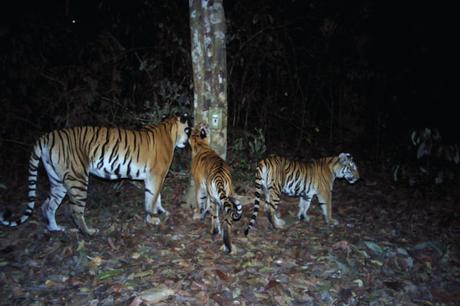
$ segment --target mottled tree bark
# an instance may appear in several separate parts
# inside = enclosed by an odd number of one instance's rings
[[[227,141],[227,81],[226,58],[225,32],[226,30],[223,0],[189,0],[190,16],[191,46],[191,50],[193,69],[194,97],[194,110],[195,124],[204,121],[208,123],[210,127],[210,145],[222,158],[226,159]],[[194,193],[194,186],[193,179],[191,179],[189,189],[186,196],[186,201],[191,204],[194,209],[194,218],[198,218],[199,214]]]
[[[223,4],[223,0],[189,0],[190,12],[191,49],[194,77],[193,76],[194,88],[194,115],[196,123],[206,121],[210,125],[211,131],[211,145],[221,157],[226,158],[227,136],[227,81],[226,60],[225,37],[225,18]],[[220,121],[213,125],[212,115],[214,115],[214,120]]]

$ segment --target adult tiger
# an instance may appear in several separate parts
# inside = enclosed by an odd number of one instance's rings
[[[213,150],[209,147],[209,131],[206,124],[202,123],[199,126],[193,129],[189,140],[192,151],[192,175],[194,179],[196,200],[201,210],[202,219],[209,209],[211,216],[211,234],[214,235],[219,233],[222,234],[224,252],[232,253],[231,232],[233,221],[238,221],[242,215],[242,206],[236,199],[232,197],[234,193],[233,188],[230,169],[226,162]],[[223,231],[221,228],[219,217],[219,209],[223,207]]]
[[[0,222],[6,226],[15,227],[27,221],[33,211],[35,204],[38,166],[41,160],[46,170],[50,183],[50,191],[49,195],[42,205],[42,211],[49,231],[60,231],[64,229],[56,223],[55,214],[64,197],[68,194],[73,218],[79,229],[84,233],[91,235],[98,231],[87,226],[84,217],[84,211],[86,205],[89,173],[107,179],[115,179],[126,178],[145,181],[145,222],[159,224],[159,219],[153,217],[154,212],[152,208],[153,202],[157,213],[169,213],[162,207],[160,191],[172,161],[175,147],[182,148],[186,146],[191,130],[191,118],[186,114],[177,114],[157,125],[148,125],[139,130],[132,130],[117,128],[95,127],[79,127],[56,130],[46,134],[37,140],[31,154],[29,162],[28,191],[28,202],[24,214],[18,219],[11,221],[2,214],[0,218]]]
[[[351,155],[347,153],[341,153],[337,156],[321,158],[307,163],[291,160],[278,156],[271,156],[258,162],[256,173],[254,210],[247,228],[244,235],[248,235],[249,230],[255,226],[259,208],[260,194],[264,191],[266,204],[264,208],[270,222],[274,228],[281,228],[285,225],[284,221],[277,216],[281,193],[291,196],[296,196],[300,197],[299,206],[299,211],[297,215],[300,220],[309,220],[307,213],[313,196],[317,195],[326,224],[332,223],[337,224],[336,220],[332,219],[331,212],[331,199],[334,180],[337,178],[344,178],[350,183],[354,183],[359,179],[359,175],[357,167]]]

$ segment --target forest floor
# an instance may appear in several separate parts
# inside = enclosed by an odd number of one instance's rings
[[[251,182],[238,182],[245,204],[245,216],[233,226],[233,243],[237,248],[236,254],[226,256],[221,250],[222,240],[210,236],[210,220],[192,220],[190,205],[181,201],[188,182],[187,173],[173,172],[168,175],[163,193],[163,204],[171,214],[155,227],[143,223],[143,189],[126,181],[115,183],[91,178],[86,221],[101,231],[94,237],[84,236],[75,229],[65,202],[58,212],[57,221],[68,229],[62,233],[47,233],[38,205],[30,221],[17,229],[0,228],[0,305],[144,305],[152,302],[161,305],[460,305],[460,227],[458,203],[460,188],[427,188],[423,190],[393,185],[387,176],[380,175],[361,165],[362,180],[352,185],[336,180],[333,193],[333,215],[340,223],[335,227],[326,227],[315,200],[310,209],[310,222],[297,222],[297,199],[282,198],[281,215],[288,225],[282,230],[271,230],[264,214],[259,214],[257,226],[246,238],[243,233],[252,209],[251,199],[254,192]],[[24,201],[26,192],[24,186],[15,190],[18,204]],[[46,196],[46,178],[42,175],[40,179],[40,200]]]

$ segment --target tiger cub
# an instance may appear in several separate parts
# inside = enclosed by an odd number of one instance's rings
[[[35,204],[38,167],[41,159],[47,173],[50,183],[50,191],[49,195],[42,205],[42,214],[47,223],[48,231],[60,231],[64,229],[56,223],[55,214],[65,196],[69,196],[72,216],[79,229],[84,233],[90,235],[94,234],[98,231],[87,226],[84,217],[87,195],[89,174],[92,174],[109,180],[125,178],[145,181],[145,222],[159,224],[159,218],[153,217],[154,213],[169,213],[162,207],[160,191],[172,161],[175,147],[184,148],[187,144],[191,129],[191,119],[187,114],[177,115],[166,120],[157,125],[148,125],[139,130],[131,130],[119,128],[93,127],[79,127],[56,130],[46,134],[37,140],[31,154],[29,162],[28,189],[28,202],[24,214],[16,220],[9,220],[3,213],[0,217],[0,223],[6,226],[15,227],[27,221],[33,211]],[[155,210],[151,206],[155,203]]]
[[[233,221],[238,221],[242,215],[242,205],[232,197],[234,193],[233,189],[230,169],[226,162],[213,150],[209,147],[209,131],[206,124],[201,123],[200,126],[193,129],[189,141],[192,152],[192,175],[194,179],[196,200],[201,210],[202,219],[209,209],[211,216],[211,235],[222,234],[224,251],[228,253],[232,253],[231,232]],[[223,207],[223,230],[219,218],[219,210]]]
[[[357,167],[351,155],[347,153],[341,153],[337,156],[321,158],[310,162],[302,162],[290,160],[279,156],[271,156],[258,162],[256,173],[254,210],[244,235],[248,235],[250,229],[255,226],[259,208],[260,194],[264,192],[266,204],[264,208],[270,222],[274,228],[282,228],[285,222],[277,216],[281,193],[291,196],[295,196],[300,197],[299,206],[299,210],[297,215],[300,220],[310,220],[307,214],[313,195],[317,196],[326,223],[330,223],[337,224],[338,222],[332,218],[331,211],[331,199],[334,180],[337,178],[345,178],[351,185],[359,179],[359,175]]]

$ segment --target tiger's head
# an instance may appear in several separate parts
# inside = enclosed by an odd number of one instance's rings
[[[189,140],[190,145],[192,149],[192,152],[196,152],[199,146],[209,146],[209,129],[208,125],[204,122],[201,122],[200,124],[192,129],[191,134]]]
[[[186,113],[180,114],[181,113],[176,113],[174,118],[172,119],[174,120],[177,127],[177,134],[175,146],[179,148],[185,148],[188,142],[191,133],[192,125],[192,120],[193,118]],[[163,120],[167,120],[164,117]]]
[[[340,153],[338,157],[338,163],[335,165],[334,170],[336,177],[341,178],[345,178],[348,182],[352,184],[354,183],[360,178],[358,170],[356,165],[351,154],[347,153]]]

